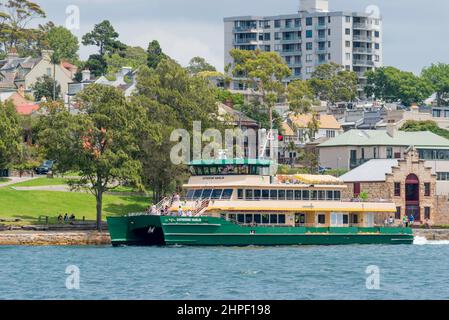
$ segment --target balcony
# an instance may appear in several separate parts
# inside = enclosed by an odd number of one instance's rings
[[[358,66],[374,66],[374,62],[369,60],[353,60],[353,65]]]
[[[292,37],[288,38],[285,38],[281,40],[281,43],[287,44],[296,43],[300,43],[302,42],[302,38],[298,37]]]
[[[249,26],[235,27],[233,30],[234,33],[249,32],[258,32],[260,28],[259,29],[257,25],[253,25]]]
[[[301,62],[297,62],[293,61],[293,62],[288,63],[288,66],[291,68],[297,68],[302,67],[302,63]]]
[[[353,29],[368,30],[372,29],[372,26],[367,23],[354,23],[353,25]]]
[[[259,43],[257,39],[234,39],[233,42],[234,45],[248,44],[253,45],[257,45]]]
[[[316,49],[316,54],[327,54],[328,51],[327,48],[320,48]]]
[[[302,30],[301,26],[298,26],[293,25],[289,26],[285,26],[280,28],[281,33],[282,32],[295,31],[300,31]]]
[[[328,28],[329,27],[325,24],[317,24],[315,28],[317,30],[323,30]]]
[[[354,35],[353,38],[354,41],[367,42],[372,42],[374,38],[366,36]]]
[[[373,53],[373,49],[371,48],[355,47],[354,46],[353,51],[354,53],[361,54],[371,54]]]

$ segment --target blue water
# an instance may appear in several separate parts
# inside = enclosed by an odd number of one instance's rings
[[[449,245],[445,243],[422,243],[425,245],[401,246],[292,247],[268,248],[191,248],[187,247],[157,248],[69,247],[0,247],[0,299],[177,299],[251,299],[406,299],[410,300],[431,299],[449,299]],[[366,268],[371,265],[380,267],[380,290],[368,290],[366,286]],[[66,289],[66,267],[70,265],[76,265],[80,271],[80,290]]]

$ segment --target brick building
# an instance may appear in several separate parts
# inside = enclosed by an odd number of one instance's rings
[[[358,198],[361,193],[367,193],[369,201],[391,201],[395,203],[397,210],[395,218],[399,220],[406,215],[408,216],[413,215],[418,223],[428,221],[432,225],[449,225],[449,200],[448,195],[440,191],[437,181],[437,176],[432,168],[427,166],[425,161],[419,158],[419,153],[413,148],[407,150],[403,159],[382,159],[372,160],[340,177],[348,187],[343,194],[343,198]]]

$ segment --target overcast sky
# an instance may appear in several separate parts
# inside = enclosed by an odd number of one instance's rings
[[[121,0],[35,0],[43,7],[50,19],[58,24],[65,24],[67,5],[77,5],[80,10],[80,30],[73,32],[79,37],[91,29],[94,24],[106,19],[110,20],[120,35],[120,40],[127,44],[146,48],[149,41],[157,38],[165,52],[185,66],[192,56],[202,56],[219,69],[223,70],[223,36],[223,18],[227,16],[244,15],[267,15],[288,14],[296,12],[299,6],[299,0]],[[425,66],[433,62],[449,62],[449,1],[445,0],[330,0],[331,10],[364,11],[371,6],[377,6],[384,19],[384,63],[418,73]],[[95,49],[82,47],[80,57],[85,58]]]

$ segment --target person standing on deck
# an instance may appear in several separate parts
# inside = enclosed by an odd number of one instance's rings
[[[415,219],[413,215],[410,215],[409,220],[411,228],[414,224],[415,220]]]
[[[179,206],[178,212],[178,216],[182,217],[183,215],[183,210],[181,206]]]

